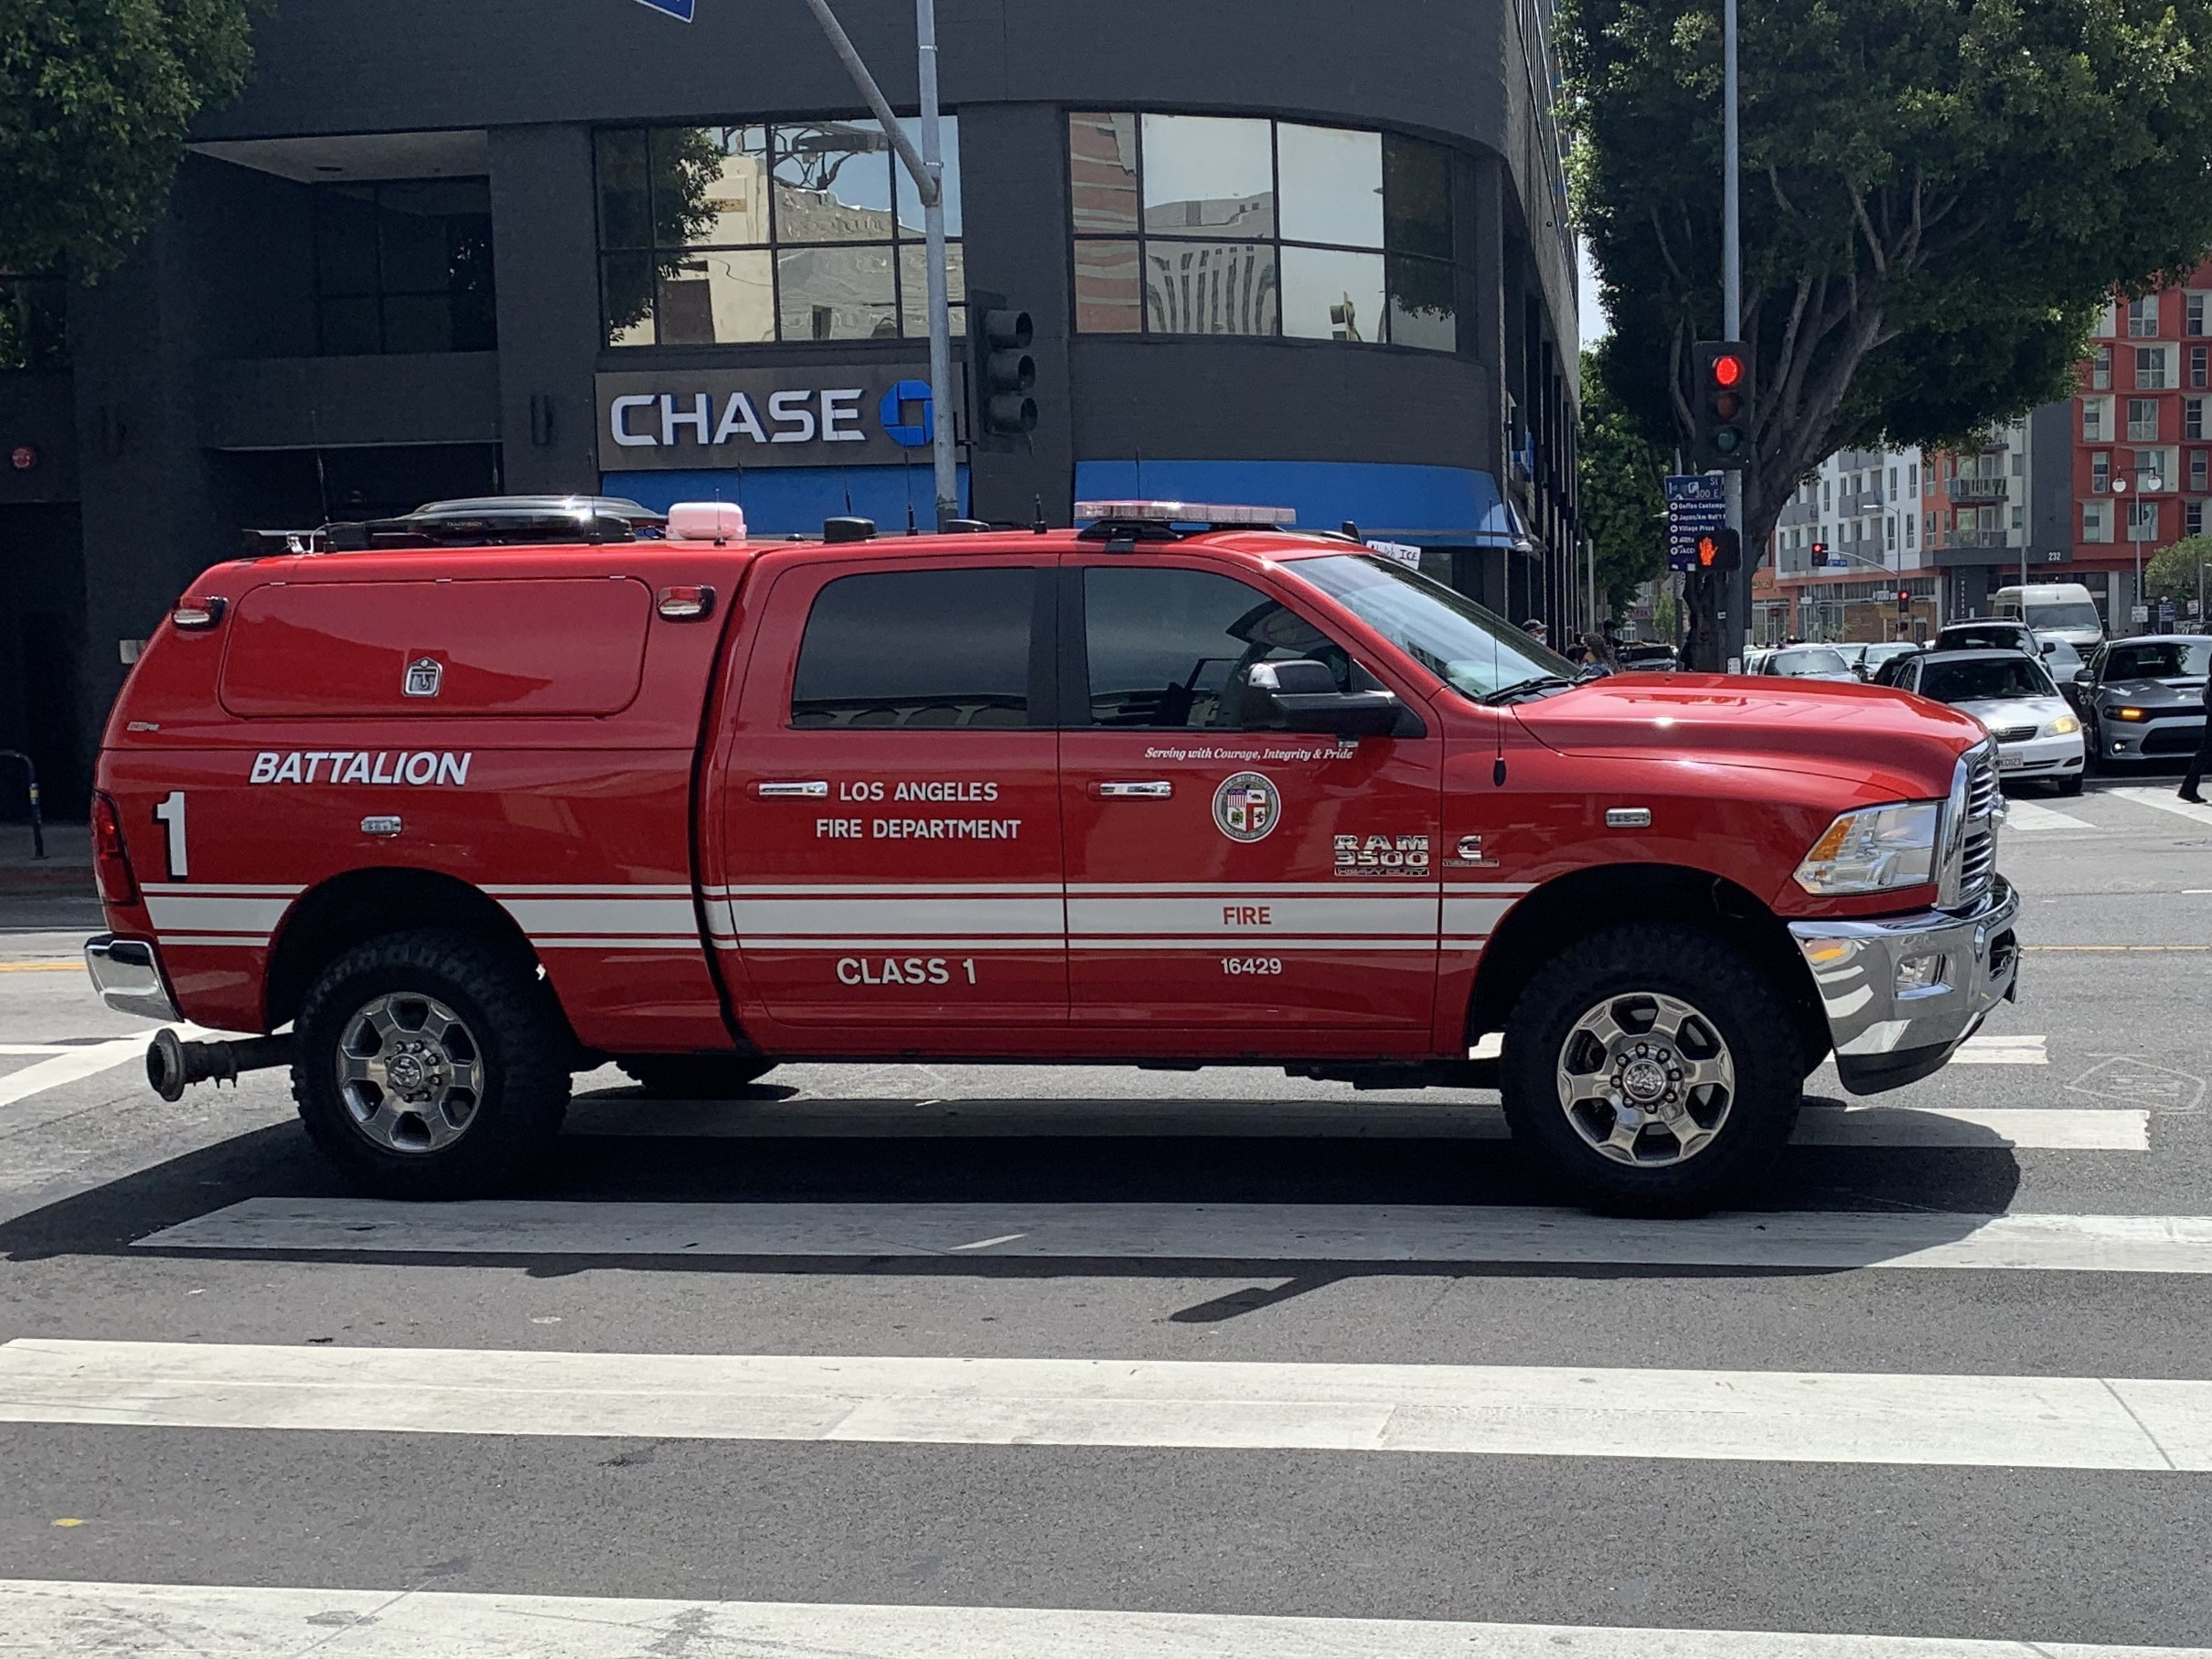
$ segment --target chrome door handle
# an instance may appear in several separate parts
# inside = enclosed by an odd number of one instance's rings
[[[762,798],[826,798],[828,794],[827,781],[761,781],[754,785],[755,793]]]
[[[1173,793],[1172,782],[1164,780],[1145,781],[1110,781],[1095,783],[1093,787],[1094,793],[1101,798],[1170,798]]]

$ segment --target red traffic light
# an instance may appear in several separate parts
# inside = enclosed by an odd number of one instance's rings
[[[1727,352],[1714,356],[1710,362],[1709,370],[1713,382],[1717,386],[1726,390],[1740,385],[1745,376],[1745,363],[1741,357]]]

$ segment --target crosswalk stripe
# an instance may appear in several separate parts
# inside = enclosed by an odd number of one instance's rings
[[[2088,830],[2097,828],[2085,820],[2034,802],[2012,798],[2007,803],[2006,829],[2012,832],[2037,832],[2057,830]]]
[[[593,1257],[936,1258],[965,1250],[965,1260],[1002,1257],[1087,1259],[1474,1263],[1761,1268],[1955,1268],[2212,1274],[2212,1216],[1849,1212],[1739,1213],[1674,1221],[1635,1221],[1565,1209],[1431,1205],[1081,1204],[743,1204],[489,1200],[427,1205],[364,1199],[253,1198],[139,1239],[139,1247],[198,1251]]]
[[[2014,1065],[2047,1065],[2046,1038],[2042,1035],[1999,1034],[1983,1033],[1969,1038],[1952,1055],[1950,1064]]]
[[[134,1036],[68,1050],[0,1077],[0,1107],[8,1106],[42,1091],[91,1076],[144,1055],[148,1040],[143,1036]]]
[[[225,1654],[232,1659],[277,1659],[311,1651],[321,1659],[379,1659],[393,1654],[465,1654],[471,1659],[626,1659],[643,1653],[838,1654],[841,1659],[2212,1659],[2212,1650],[1931,1637],[1158,1611],[918,1604],[891,1605],[728,1601],[381,1589],[0,1580],[0,1623],[21,1649],[51,1659],[88,1659],[122,1651]]]
[[[620,1095],[580,1099],[570,1109],[566,1133],[616,1138],[790,1139],[1082,1138],[1335,1138],[1381,1140],[1503,1140],[1510,1131],[1496,1104],[1463,1101],[1115,1099],[903,1099],[644,1101]],[[2137,1152],[2149,1151],[2149,1113],[2143,1108],[2037,1108],[1860,1107],[1808,1106],[1801,1114],[1794,1144],[1814,1146],[1966,1147]]]
[[[2212,806],[2197,805],[2181,800],[2176,794],[2167,789],[2140,787],[2121,787],[2105,791],[2109,795],[2163,811],[2178,815],[2206,825],[2212,825]]]
[[[1544,1366],[840,1355],[680,1354],[107,1342],[25,1338],[0,1344],[0,1422],[194,1429],[963,1445],[1324,1450],[2167,1472],[2212,1472],[2212,1381],[2022,1375],[1951,1375]]]

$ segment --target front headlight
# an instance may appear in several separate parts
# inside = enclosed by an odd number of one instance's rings
[[[2082,728],[2079,720],[2072,714],[2062,714],[2056,717],[2045,730],[2045,736],[2061,736],[2078,733]]]
[[[1824,897],[1860,894],[1929,883],[1934,880],[1940,803],[1917,801],[1864,809],[1840,815],[1814,844],[1795,872],[1795,880],[1807,893]]]

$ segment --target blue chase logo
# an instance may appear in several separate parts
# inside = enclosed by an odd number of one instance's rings
[[[879,406],[879,418],[883,430],[892,440],[904,447],[913,448],[929,445],[934,440],[934,413],[929,381],[917,379],[900,380],[883,394]]]

